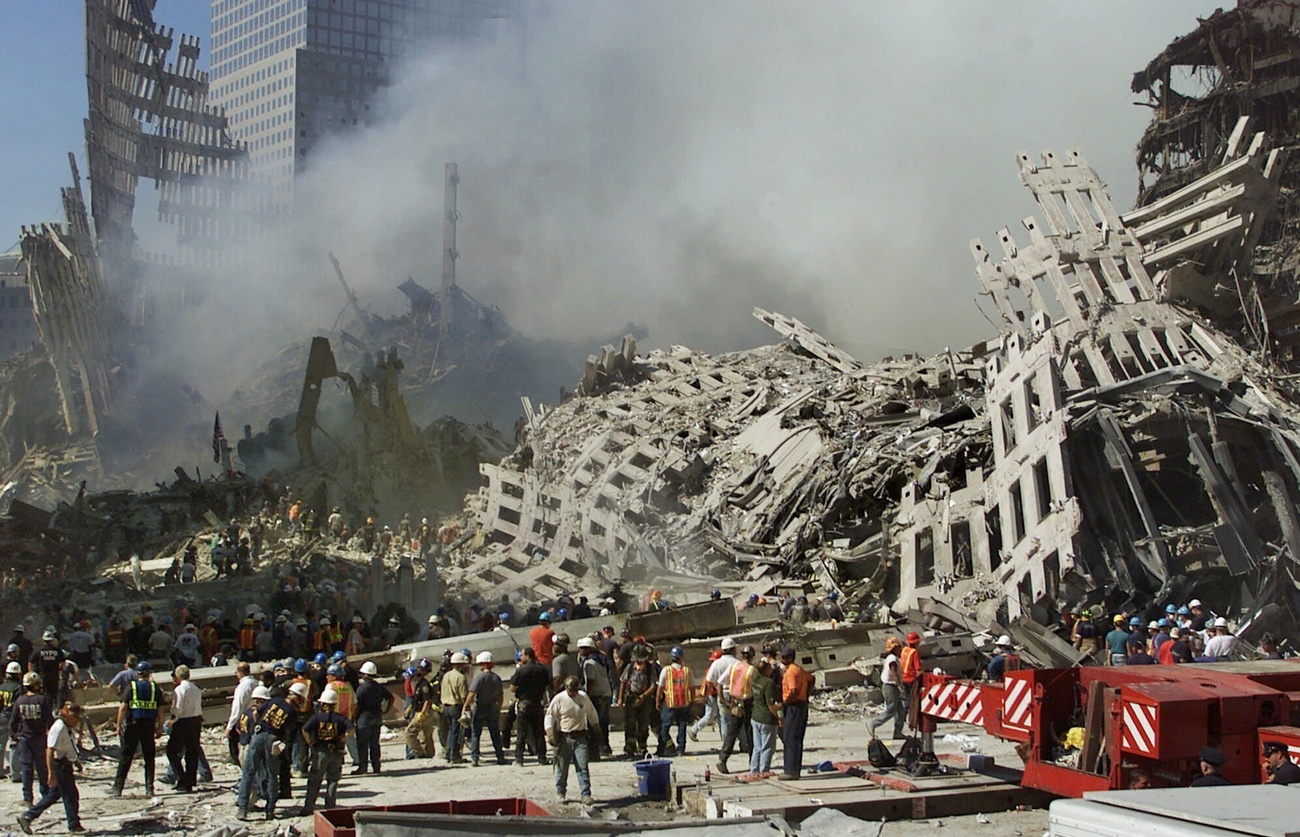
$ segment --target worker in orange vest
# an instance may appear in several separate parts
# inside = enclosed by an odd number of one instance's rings
[[[257,631],[252,617],[246,617],[244,621],[238,636],[239,654],[239,659],[248,662],[253,662],[256,658],[255,646]]]
[[[906,702],[906,708],[909,727],[916,730],[919,726],[920,695],[922,666],[921,656],[919,648],[922,638],[917,632],[913,631],[906,636],[906,644],[899,655],[899,665],[903,686],[903,697]]]
[[[690,710],[693,698],[691,669],[683,664],[684,649],[678,646],[671,649],[671,664],[661,671],[658,686],[658,702],[660,710],[660,750],[655,754],[663,757],[667,743],[671,741],[672,727],[677,726],[677,756],[685,755],[687,725],[690,720]]]

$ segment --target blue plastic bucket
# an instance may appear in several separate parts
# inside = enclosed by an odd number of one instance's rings
[[[649,759],[636,762],[633,765],[638,775],[640,795],[653,800],[667,800],[670,795],[670,789],[672,761],[668,759]]]

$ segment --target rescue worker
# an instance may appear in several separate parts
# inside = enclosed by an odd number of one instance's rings
[[[1125,629],[1127,621],[1123,615],[1118,614],[1113,617],[1113,628],[1104,636],[1104,643],[1108,653],[1107,664],[1111,666],[1124,666],[1127,658],[1127,646],[1130,635]]]
[[[555,634],[553,638],[554,655],[551,662],[552,682],[552,691],[557,692],[563,688],[562,684],[566,681],[569,676],[580,676],[580,667],[577,659],[569,650],[570,636],[566,633],[561,632]]]
[[[987,666],[988,679],[993,682],[1003,682],[1006,672],[1020,669],[1019,657],[1015,654],[1012,641],[1009,635],[1004,634],[997,639],[995,646],[997,653]]]
[[[525,744],[538,756],[538,764],[548,764],[544,718],[547,702],[547,692],[551,682],[550,672],[536,660],[533,648],[527,647],[521,650],[520,659],[510,681],[515,700],[518,730],[515,745],[515,765],[520,766],[524,765]],[[581,639],[578,647],[583,648]]]
[[[1101,636],[1100,630],[1093,620],[1094,616],[1092,610],[1085,608],[1082,613],[1081,617],[1074,627],[1073,644],[1084,656],[1095,657],[1100,647]]]
[[[12,772],[16,777],[17,765],[11,763],[7,770],[5,766],[10,748],[10,737],[9,728],[15,702],[22,693],[22,667],[17,661],[11,661],[6,664],[4,680],[0,684],[0,775]]]
[[[711,653],[702,688],[705,705],[703,715],[696,722],[689,726],[687,732],[690,740],[697,742],[699,731],[705,727],[719,722],[718,687],[716,682],[710,682],[708,675],[712,668],[712,664],[722,656],[721,650],[716,650]]]
[[[232,697],[232,708],[225,727],[228,743],[229,754],[232,764],[239,765],[239,743],[240,735],[237,728],[240,718],[250,707],[253,701],[252,694],[259,685],[258,679],[251,674],[251,667],[248,663],[240,661],[236,665],[237,686]]]
[[[352,721],[337,711],[338,695],[332,687],[327,687],[321,694],[318,701],[318,711],[307,720],[302,729],[302,736],[310,747],[311,761],[304,803],[300,816],[314,813],[315,803],[323,782],[324,786],[324,804],[327,809],[335,807],[345,751],[345,742],[353,726]]]
[[[779,688],[772,676],[772,662],[765,656],[757,660],[753,684],[753,704],[751,710],[751,723],[753,730],[753,746],[750,763],[750,773],[756,775],[769,773],[774,754],[781,708]]]
[[[443,675],[440,687],[440,697],[444,715],[448,722],[447,742],[444,748],[444,757],[448,763],[464,763],[462,750],[469,719],[462,717],[462,709],[468,697],[468,680],[466,674],[469,662],[467,655],[461,652],[455,652],[450,659],[450,668]],[[549,683],[549,672],[542,667],[543,673]]]
[[[915,730],[919,728],[920,699],[921,677],[923,668],[920,650],[922,639],[919,633],[914,631],[908,633],[905,639],[905,644],[899,655],[900,676],[902,681],[902,689],[908,720],[908,727]]]
[[[1263,743],[1263,753],[1265,761],[1266,783],[1281,785],[1300,785],[1300,767],[1291,759],[1287,745],[1283,741],[1271,740]]]
[[[748,754],[752,753],[752,733],[750,708],[752,704],[752,682],[754,674],[753,662],[756,652],[752,646],[745,646],[741,652],[741,659],[734,664],[723,681],[720,702],[721,710],[731,718],[720,748],[717,766],[720,773],[727,774],[727,761],[736,749]]]
[[[783,733],[784,761],[782,779],[797,779],[801,775],[804,741],[808,719],[808,699],[812,686],[813,677],[796,662],[796,653],[793,647],[788,646],[781,651],[784,670],[781,693],[781,706],[783,710]],[[907,638],[910,646],[914,633]],[[919,635],[916,642],[919,646]]]
[[[906,703],[902,692],[899,655],[904,645],[897,637],[891,636],[886,638],[881,673],[881,685],[884,702],[884,711],[867,723],[869,738],[876,738],[876,729],[887,720],[893,720],[893,730],[892,739],[896,740],[904,738],[903,728],[906,718]]]
[[[76,703],[68,702],[61,706],[58,718],[48,730],[46,742],[46,766],[53,783],[38,802],[18,817],[17,822],[24,833],[32,835],[31,823],[56,802],[62,800],[69,833],[82,833],[87,830],[81,825],[79,813],[79,795],[74,775],[82,770],[82,763],[71,734],[80,726],[83,712],[82,707]]]
[[[202,719],[202,690],[190,681],[190,668],[184,664],[176,666],[172,673],[173,686],[171,718],[169,722],[170,732],[166,752],[172,773],[176,776],[176,790],[181,793],[193,792],[197,788],[201,743]]]
[[[551,618],[549,613],[544,612],[538,616],[538,625],[530,631],[529,639],[537,662],[549,668],[552,663],[554,655],[554,631],[549,627]]]
[[[28,671],[35,672],[41,676],[41,682],[48,693],[57,689],[60,673],[67,658],[63,651],[59,648],[57,634],[53,628],[47,628],[42,635],[43,644],[34,650],[29,659]]]
[[[110,796],[117,797],[121,795],[137,746],[140,750],[144,770],[146,795],[154,797],[156,745],[156,740],[162,733],[163,719],[159,709],[160,690],[152,678],[152,667],[148,660],[141,660],[136,667],[137,678],[130,683],[125,696],[118,709],[116,725],[121,745],[116,775],[110,789]]]
[[[598,761],[602,757],[613,755],[607,735],[609,712],[613,696],[611,684],[611,674],[608,664],[598,648],[595,640],[591,637],[583,637],[578,642],[580,677],[583,689],[596,708],[600,722],[599,739],[591,743],[590,761]]]
[[[364,774],[369,769],[376,773],[381,772],[379,739],[383,716],[392,706],[393,698],[388,689],[377,682],[378,669],[373,661],[366,661],[361,666],[360,672],[364,679],[356,694],[357,708],[356,728],[359,766],[351,772],[355,775]]]
[[[837,590],[831,590],[824,599],[820,601],[815,609],[815,613],[814,618],[822,621],[843,621],[844,617],[843,611],[838,602],[839,595]]]
[[[22,678],[24,693],[15,700],[9,724],[11,740],[16,742],[15,754],[23,802],[30,807],[34,803],[33,779],[38,786],[42,796],[49,791],[49,778],[46,753],[48,729],[53,720],[50,699],[41,692],[41,679],[38,673],[29,671]]]
[[[436,754],[436,731],[437,727],[435,703],[440,704],[431,684],[432,664],[428,659],[421,659],[415,669],[415,676],[411,679],[412,699],[407,711],[406,745],[410,753],[410,758],[434,758]]]
[[[326,681],[325,688],[330,688],[334,690],[336,698],[336,711],[355,725],[357,711],[355,690],[349,682],[344,679],[344,669],[340,663],[332,662],[326,670]],[[359,765],[359,757],[355,735],[345,738],[345,748],[354,767]]]
[[[720,654],[711,664],[706,672],[705,679],[706,694],[712,693],[715,697],[717,704],[717,713],[720,735],[725,739],[731,723],[731,717],[722,704],[722,696],[723,684],[737,661],[735,654],[736,644],[734,639],[730,636],[722,638],[720,646]]]
[[[593,803],[587,754],[590,730],[600,723],[594,705],[580,690],[580,683],[578,677],[570,677],[564,684],[564,689],[553,698],[547,707],[544,723],[546,738],[555,751],[555,784],[557,797],[562,801],[566,798],[569,765],[573,763],[578,777],[582,804]]]
[[[494,665],[492,652],[484,651],[477,654],[476,663],[481,668],[469,684],[467,697],[462,709],[462,717],[469,716],[471,720],[471,765],[479,766],[481,734],[484,728],[488,729],[498,765],[506,764],[502,742],[499,722],[500,712],[504,697],[504,688],[501,678],[493,670]]]
[[[286,698],[270,698],[262,707],[249,742],[236,799],[238,819],[247,820],[249,798],[254,784],[262,788],[265,798],[265,820],[274,820],[276,803],[280,797],[281,759],[288,756],[286,749],[298,730],[297,720],[302,704],[307,698],[307,687],[300,683],[291,684]]]
[[[648,665],[648,654],[643,645],[633,651],[632,665],[624,670],[620,681],[619,703],[624,709],[624,754],[637,758],[647,751],[647,742],[653,709],[656,681]]]
[[[671,742],[672,727],[677,727],[676,756],[684,756],[686,748],[686,730],[690,717],[690,709],[693,698],[691,670],[683,664],[684,649],[678,646],[671,649],[670,655],[671,659],[670,665],[662,669],[657,686],[656,702],[660,712],[660,748],[655,755],[663,757],[666,753],[666,745]]]
[[[1232,659],[1235,655],[1237,642],[1237,638],[1232,634],[1225,617],[1217,617],[1213,623],[1215,633],[1207,639],[1204,652],[1205,656],[1213,658],[1218,661],[1226,661]]]

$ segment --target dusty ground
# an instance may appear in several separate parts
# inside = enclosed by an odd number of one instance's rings
[[[205,748],[214,770],[214,782],[193,796],[176,794],[160,783],[158,789],[166,792],[152,800],[143,797],[141,768],[135,763],[122,800],[106,797],[116,762],[90,761],[79,783],[83,824],[93,832],[129,834],[193,833],[235,823],[234,791],[239,771],[226,761],[225,748],[214,728],[205,733]],[[404,760],[400,734],[383,742],[384,770],[380,775],[348,776],[346,767],[339,800],[346,805],[393,804],[452,799],[527,797],[559,815],[579,816],[579,804],[556,804],[552,769],[532,764],[522,768],[509,765],[448,766],[440,760]],[[684,815],[669,804],[637,802],[636,773],[628,761],[608,761],[592,765],[593,789],[597,802],[590,815],[640,820],[674,819]],[[859,707],[847,707],[839,713],[814,711],[809,731],[806,762],[865,758],[866,737]],[[987,837],[1037,837],[1046,830],[1047,813],[1038,811],[990,813],[988,825],[972,816],[887,824],[883,836],[932,833],[937,826]],[[675,775],[682,784],[693,782],[715,759],[718,737],[716,728],[704,731],[685,756],[675,760]],[[253,834],[269,834],[287,822],[310,834],[313,827],[310,817],[294,817],[306,780],[294,779],[294,800],[279,803],[280,818],[274,824],[260,820],[247,824]],[[1010,745],[982,734],[978,728],[954,725],[942,731],[977,735],[981,751],[994,756],[999,765],[1020,766]],[[6,807],[0,827],[14,829],[15,818],[23,809],[19,786],[5,782],[0,785]],[[33,824],[35,833],[59,834],[65,832],[62,808],[58,803]],[[936,741],[936,751],[958,752],[957,746]],[[576,776],[569,777],[569,798],[577,797]],[[158,773],[160,779],[167,763],[160,751]],[[614,732],[615,750],[621,741],[621,732]],[[110,735],[103,743],[116,744]]]

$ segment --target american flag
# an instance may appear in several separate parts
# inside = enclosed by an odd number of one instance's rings
[[[225,443],[225,439],[220,422],[219,413],[217,413],[215,418],[212,443],[214,462],[221,462],[221,454]]]

